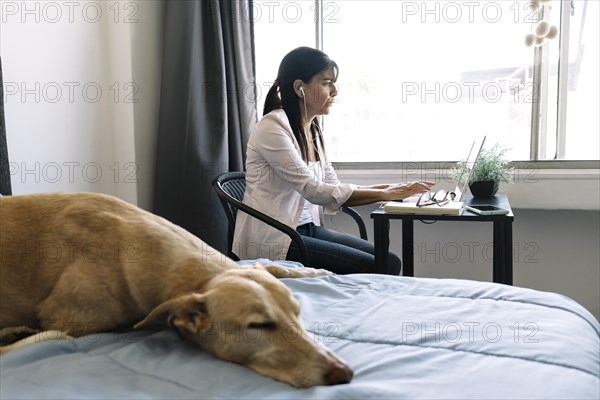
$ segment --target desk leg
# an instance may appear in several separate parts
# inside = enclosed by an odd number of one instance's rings
[[[389,246],[389,220],[386,218],[374,218],[374,243],[375,273],[380,274],[389,274],[389,262],[388,258]]]
[[[402,221],[402,264],[403,276],[414,276],[414,221],[412,220],[406,219]]]
[[[513,254],[512,233],[512,221],[494,221],[493,226],[493,281],[496,283],[500,283],[509,285],[513,285],[513,262],[512,258]]]

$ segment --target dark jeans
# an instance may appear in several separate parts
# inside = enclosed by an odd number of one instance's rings
[[[309,223],[298,227],[297,231],[302,237],[306,246],[311,263],[310,267],[326,269],[337,274],[370,273],[374,272],[374,244],[353,235],[332,230]],[[390,251],[389,256],[389,267],[392,275],[399,275],[401,268],[401,259]],[[296,261],[300,260],[298,247],[292,242],[288,251],[287,260]]]

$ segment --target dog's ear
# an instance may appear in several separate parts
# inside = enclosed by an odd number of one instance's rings
[[[161,304],[152,310],[144,320],[134,325],[134,329],[151,328],[171,326],[189,331],[193,333],[196,333],[210,324],[210,320],[205,302],[205,296],[203,295],[192,293],[169,300]]]

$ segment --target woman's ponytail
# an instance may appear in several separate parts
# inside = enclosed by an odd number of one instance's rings
[[[276,109],[282,108],[281,100],[279,94],[279,84],[276,80],[268,92],[265,100],[263,112],[263,116]]]

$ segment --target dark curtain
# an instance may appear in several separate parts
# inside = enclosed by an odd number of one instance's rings
[[[12,193],[10,175],[9,166],[8,149],[7,144],[4,111],[4,96],[3,89],[2,66],[1,57],[0,60],[0,195],[11,195]]]
[[[252,43],[250,7],[246,1],[189,0],[165,2],[165,29],[154,199],[154,212],[183,227],[223,253],[227,252],[227,219],[211,184],[214,177],[223,172],[244,170],[245,149],[250,130],[257,120]]]

